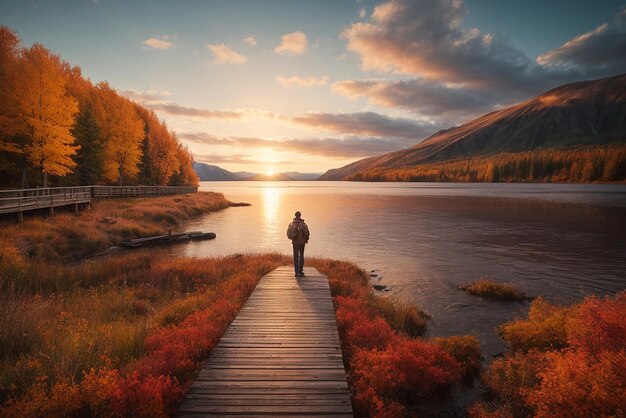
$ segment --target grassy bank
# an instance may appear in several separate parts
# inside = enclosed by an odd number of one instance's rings
[[[125,239],[162,234],[170,228],[176,231],[177,226],[186,220],[208,213],[224,209],[235,204],[225,199],[221,193],[201,193],[153,198],[141,198],[97,201],[91,208],[78,214],[68,213],[59,213],[52,218],[33,217],[20,224],[6,221],[0,224],[0,289],[5,291],[9,289],[48,293],[64,289],[90,276],[96,280],[98,276],[93,270],[102,267],[94,264],[82,264],[69,269],[65,267],[67,262],[76,261],[115,246]],[[123,269],[132,268],[132,262],[123,262]]]
[[[170,226],[174,228],[180,223],[193,217],[227,208],[233,204],[218,193],[199,192],[188,194],[153,198],[107,199],[96,201],[90,209],[77,214],[58,212],[53,218],[43,217],[32,217],[20,224],[9,222],[2,223],[2,232],[0,236],[0,245],[16,247],[20,255],[35,259],[44,259],[48,261],[75,259],[85,257],[118,244],[125,239],[165,233]],[[3,258],[2,263],[9,261]]]

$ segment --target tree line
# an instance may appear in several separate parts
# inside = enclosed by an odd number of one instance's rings
[[[581,146],[568,149],[549,149],[512,153],[502,153],[490,156],[484,156],[430,163],[396,169],[376,168],[362,171],[348,177],[344,180],[361,181],[386,181],[431,182],[443,181],[458,182],[548,182],[571,183],[600,182],[624,182],[626,178],[626,145],[620,144]]]
[[[24,47],[14,31],[2,25],[0,29],[0,187],[63,186],[97,184],[195,185],[199,182],[192,168],[193,156],[186,146],[182,145],[176,135],[154,112],[120,95],[105,81],[95,85],[81,74],[80,68],[69,64],[40,44],[35,44],[29,48]]]

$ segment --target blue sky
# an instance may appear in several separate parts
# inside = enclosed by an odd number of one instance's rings
[[[202,161],[237,171],[323,171],[368,156],[413,145],[439,129],[456,125],[501,106],[511,104],[566,82],[626,72],[626,1],[498,1],[494,0],[288,1],[140,1],[80,0],[68,1],[3,1],[0,5],[0,23],[16,30],[26,46],[38,41],[81,69],[94,82],[106,80],[123,94],[154,109]]]

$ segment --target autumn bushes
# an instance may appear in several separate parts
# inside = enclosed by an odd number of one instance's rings
[[[468,336],[425,340],[417,336],[424,332],[426,317],[416,306],[391,298],[378,297],[373,294],[366,274],[353,264],[326,260],[315,260],[314,265],[322,272],[328,276],[336,309],[336,315],[345,361],[348,366],[349,383],[352,389],[354,405],[358,416],[398,417],[412,414],[422,404],[444,396],[453,384],[462,384],[467,377],[471,381],[476,374],[480,364],[479,344],[475,337]]]
[[[168,260],[164,257],[142,257],[126,263],[135,267],[126,271],[115,269],[95,286],[83,287],[79,281],[74,289],[46,296],[26,293],[2,293],[4,303],[0,308],[2,348],[0,383],[0,395],[5,405],[0,411],[1,416],[164,416],[173,411],[197,369],[228,326],[260,277],[285,262],[279,255],[251,256],[237,255],[224,258],[195,260],[183,259]],[[95,270],[105,273],[110,260],[103,258],[92,262],[100,265]],[[116,256],[118,266],[123,264],[121,259],[136,257],[132,255]]]
[[[600,298],[595,296],[586,297],[581,303],[570,306],[555,306],[540,298],[533,302],[527,319],[511,322],[500,327],[500,331],[509,348],[505,356],[494,361],[483,377],[493,396],[492,401],[475,404],[469,411],[472,417],[500,416],[519,417],[529,416],[552,417],[622,416],[626,410],[626,319],[626,291],[611,297]]]

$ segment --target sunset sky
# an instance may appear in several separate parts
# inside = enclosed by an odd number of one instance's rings
[[[626,1],[541,0],[523,1],[478,0],[306,1],[241,1],[3,0],[0,4],[0,23],[16,30],[26,46],[38,41],[83,71],[94,83],[106,80],[124,95],[155,110],[193,151],[197,161],[218,165],[232,171],[284,171],[321,172],[365,157],[411,146],[440,129],[457,125],[503,105],[511,104],[566,82],[626,73]]]

